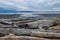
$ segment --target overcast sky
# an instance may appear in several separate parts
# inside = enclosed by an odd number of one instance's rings
[[[0,0],[0,10],[3,11],[8,11],[6,10],[13,11],[34,11],[47,10],[60,10],[60,0]]]

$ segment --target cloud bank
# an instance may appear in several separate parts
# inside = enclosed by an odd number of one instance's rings
[[[2,8],[2,12],[4,10],[8,10],[21,11],[34,11],[47,10],[60,10],[60,0],[0,0],[0,11]]]

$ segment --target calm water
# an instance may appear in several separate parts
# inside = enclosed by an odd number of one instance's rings
[[[38,16],[42,17],[60,17],[60,11],[37,11],[33,12],[12,12],[4,13],[0,13],[1,14],[9,14],[7,15],[12,14],[24,14],[22,16],[30,17],[34,17]],[[39,14],[40,15],[38,15],[38,14]]]

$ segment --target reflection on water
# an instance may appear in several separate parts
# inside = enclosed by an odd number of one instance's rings
[[[0,15],[3,14],[1,15],[6,15],[6,14],[10,15],[15,14],[23,14],[21,16],[31,17],[35,17],[39,15],[32,15],[35,13],[22,13],[18,12],[20,13],[0,13]]]

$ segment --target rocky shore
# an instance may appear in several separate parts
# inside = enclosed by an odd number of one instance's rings
[[[40,19],[34,20],[34,18],[29,18],[31,19],[0,19],[0,40],[4,40],[8,39],[9,40],[10,39],[15,40],[56,40],[60,39],[60,19],[59,18],[53,19]],[[12,34],[14,35],[11,35]],[[15,38],[16,38],[17,39],[15,39]]]

